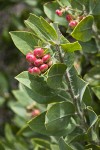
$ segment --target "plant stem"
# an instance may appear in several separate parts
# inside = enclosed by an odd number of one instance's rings
[[[74,106],[75,106],[76,111],[79,117],[81,122],[81,125],[83,128],[85,132],[87,128],[86,122],[85,124],[84,114],[80,104],[79,103],[78,97],[76,97],[74,96],[74,92],[73,92],[70,79],[70,75],[68,71],[66,71],[65,76],[66,81],[68,85],[68,90],[70,94],[73,101]],[[56,50],[58,51],[59,57],[61,63],[65,63],[64,62],[61,52],[61,50],[59,46],[59,45],[56,45]]]

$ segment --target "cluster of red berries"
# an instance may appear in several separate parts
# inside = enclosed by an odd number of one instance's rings
[[[74,19],[74,18],[71,14],[67,14],[69,15],[66,15],[66,19],[69,23],[69,27],[74,28],[84,17],[85,16],[80,16],[76,19]],[[62,9],[62,10],[57,9],[56,12],[56,13],[58,16],[62,16],[65,11],[65,10]]]
[[[34,76],[39,75],[41,75],[39,74],[46,72],[44,71],[48,71],[47,70],[52,64],[51,58],[50,54],[45,54],[45,53],[44,49],[40,48],[37,48],[33,50],[33,52],[28,53],[26,56],[26,60],[29,62],[30,66],[28,69],[28,72],[31,74],[36,75]]]

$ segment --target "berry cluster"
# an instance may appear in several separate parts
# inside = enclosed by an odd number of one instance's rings
[[[81,20],[85,18],[85,16],[81,16],[75,17],[77,16],[74,17],[73,15],[69,14],[67,14],[66,17],[66,19],[69,23],[69,27],[74,28]],[[59,17],[60,16],[64,15],[62,14],[66,12],[71,8],[68,7],[64,9],[58,9],[57,8],[56,13]]]
[[[51,58],[50,54],[45,54],[45,53],[44,49],[40,48],[35,48],[33,52],[27,54],[26,56],[26,60],[29,62],[30,66],[28,69],[28,72],[31,74],[36,75],[34,76],[39,75],[41,75],[39,74],[46,72],[44,71],[48,71],[47,70],[52,64]]]

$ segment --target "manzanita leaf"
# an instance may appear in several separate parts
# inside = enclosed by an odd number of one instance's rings
[[[40,19],[42,24],[44,28],[46,33],[49,35],[52,40],[57,40],[57,34],[55,29],[42,17]]]
[[[88,16],[83,19],[81,20],[83,21],[80,21],[71,34],[73,38],[75,38],[77,40],[84,42],[86,42],[90,40],[92,36],[92,28],[93,20],[93,16],[89,16],[91,15]]]
[[[52,89],[56,89],[62,86],[62,79],[67,67],[65,64],[59,64],[61,63],[57,64],[54,64],[50,69],[48,73],[47,83],[49,87],[54,88]]]
[[[59,6],[60,7],[58,3],[54,1],[55,2],[49,2],[44,5],[44,11],[48,18],[55,22],[56,23],[60,24],[58,25],[62,25],[66,27],[67,27],[68,24],[66,20],[66,14],[65,14],[62,16],[61,17],[56,14],[55,12],[58,8],[59,10]]]
[[[33,47],[38,45],[38,40],[37,36],[29,32],[23,31],[13,31],[11,32],[10,32],[12,39],[17,48],[25,55],[29,52],[30,52],[35,48]]]
[[[64,101],[68,99],[69,99],[69,98],[68,94],[64,94],[64,92],[62,92],[58,91],[58,92],[53,90],[49,88],[47,84],[42,77],[36,77],[30,74],[26,71],[23,72],[16,77],[16,79],[24,85],[25,85],[24,89],[26,93],[27,93],[30,98],[38,102],[39,103],[44,104],[42,103],[47,104],[53,102],[57,102]]]
[[[57,136],[61,136],[66,135],[69,129],[66,128],[66,129],[58,131],[59,132],[53,131],[48,131],[45,126],[45,118],[46,112],[43,113],[29,121],[28,124],[31,129],[36,132],[44,135],[47,135],[52,136],[50,135]]]
[[[89,4],[89,10],[90,12],[88,13],[95,15],[100,15],[100,0],[91,0],[93,1],[90,0],[89,1],[88,6]]]
[[[95,86],[97,87],[93,87],[92,89],[95,94],[98,98],[100,101],[100,86]]]
[[[0,140],[0,148],[1,150],[5,150],[5,149],[2,143],[1,142]]]
[[[82,50],[82,49],[81,45],[77,42],[72,42],[74,43],[61,44],[61,46],[65,53],[66,51],[66,53],[69,52],[73,52],[78,50]]]
[[[96,44],[96,42],[94,38],[93,37],[90,41],[83,43],[85,42],[80,42],[80,43],[82,47],[83,52],[93,54],[98,52],[98,48]]]
[[[87,84],[84,80],[77,76],[77,73],[76,73],[74,68],[72,68],[68,71],[67,72],[67,73],[69,77],[71,85],[71,87],[75,96],[79,98],[82,103],[82,99],[85,91],[88,84],[88,82]]]
[[[75,150],[73,149],[65,142],[63,138],[60,138],[59,143],[60,150]]]
[[[70,102],[60,102],[62,103],[57,103],[51,106],[47,112],[46,115],[45,123],[47,130],[52,131],[59,131],[65,128],[66,128],[69,123],[71,118],[74,114],[75,113],[75,109],[74,105]]]
[[[88,114],[89,118],[89,126],[88,131],[91,129],[98,119],[98,118],[97,114],[93,111],[92,107],[88,106],[87,109]]]
[[[85,74],[84,79],[84,80],[90,84],[92,86],[99,86],[100,84],[100,66],[96,66],[94,67],[90,70],[88,70],[90,71],[86,73],[88,74]]]
[[[79,10],[81,10],[82,12],[83,6],[83,0],[70,0],[72,8]]]

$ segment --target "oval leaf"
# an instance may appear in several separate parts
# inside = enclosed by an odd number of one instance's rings
[[[62,86],[62,79],[67,67],[65,64],[54,64],[50,69],[48,73],[47,83],[51,88],[56,89]]]
[[[92,36],[92,28],[93,20],[93,16],[87,16],[86,18],[79,22],[79,23],[75,28],[71,34],[73,38],[75,38],[77,40],[85,42],[90,40]]]

